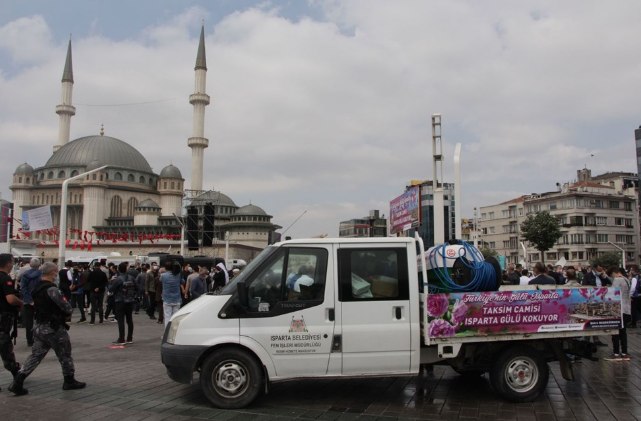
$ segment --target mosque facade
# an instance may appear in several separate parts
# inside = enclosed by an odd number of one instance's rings
[[[202,205],[212,203],[216,210],[214,222],[215,238],[250,247],[265,248],[270,242],[273,232],[281,227],[271,223],[271,216],[259,207],[251,204],[239,208],[230,197],[221,193],[202,191],[204,149],[208,147],[209,141],[204,136],[205,108],[211,100],[206,92],[206,63],[204,26],[201,30],[195,69],[195,91],[189,98],[194,109],[193,136],[188,139],[188,145],[192,150],[191,173],[191,188],[187,189],[181,170],[170,163],[158,173],[154,172],[145,157],[133,146],[119,139],[105,135],[103,128],[98,135],[86,136],[70,141],[70,122],[76,111],[72,100],[73,88],[72,47],[69,41],[62,81],[62,103],[55,108],[59,118],[58,141],[49,160],[43,166],[33,166],[26,162],[16,167],[11,186],[14,215],[19,219],[23,211],[48,205],[51,207],[54,227],[60,226],[62,184],[66,179],[103,166],[108,167],[70,183],[67,194],[67,227],[69,240],[89,240],[99,233],[114,235],[132,234],[145,235],[158,239],[175,238],[180,235],[183,211],[183,201],[190,195],[189,205],[198,207],[202,225]],[[30,240],[38,240],[45,243],[56,241],[56,234],[55,230],[29,234]],[[13,223],[13,238],[21,238],[20,224]]]

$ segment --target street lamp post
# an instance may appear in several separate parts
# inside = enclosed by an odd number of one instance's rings
[[[612,245],[618,249],[622,252],[622,263],[624,270],[626,267],[626,261],[625,250],[621,247],[612,242],[608,241],[608,243]]]
[[[175,213],[172,213],[172,215],[176,218],[177,222],[181,225],[181,234],[180,245],[181,247],[180,252],[181,256],[184,256],[184,224],[180,219]]]
[[[61,207],[60,214],[60,232],[59,236],[58,263],[61,268],[65,261],[65,252],[67,232],[66,234],[67,226],[67,192],[69,183],[72,181],[83,178],[88,175],[105,169],[109,166],[103,166],[96,169],[88,171],[73,177],[68,178],[63,182],[62,187]]]

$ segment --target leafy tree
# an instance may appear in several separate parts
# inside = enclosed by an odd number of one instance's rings
[[[484,258],[490,257],[494,257],[498,256],[498,252],[486,246],[483,246],[479,248],[479,250],[482,254]]]
[[[615,251],[611,251],[603,254],[595,258],[590,261],[591,265],[596,264],[600,265],[606,270],[611,267],[620,267],[622,262],[621,256],[622,258],[621,252]]]
[[[556,242],[562,235],[560,228],[560,223],[559,219],[553,216],[547,211],[543,211],[535,214],[530,214],[527,218],[521,225],[521,233],[524,239],[526,240],[542,253],[542,262],[544,262],[545,252],[553,247]]]

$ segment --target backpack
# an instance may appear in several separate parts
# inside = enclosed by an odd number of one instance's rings
[[[136,290],[134,281],[133,277],[129,275],[125,275],[121,288],[121,294],[123,298],[124,303],[136,303]]]

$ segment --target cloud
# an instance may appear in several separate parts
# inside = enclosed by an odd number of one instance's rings
[[[157,173],[170,162],[179,167],[189,186],[191,153],[186,142],[192,135],[193,110],[187,99],[194,89],[194,67],[201,19],[205,19],[208,73],[207,90],[212,102],[206,109],[205,134],[211,145],[205,152],[204,184],[222,191],[240,205],[251,202],[261,207],[285,228],[306,211],[286,235],[337,234],[339,221],[366,216],[371,208],[389,214],[388,201],[401,194],[408,181],[432,177],[431,113],[442,112],[446,181],[453,181],[452,155],[456,141],[462,143],[462,216],[471,217],[473,207],[495,204],[528,193],[553,189],[556,182],[572,180],[577,170],[587,164],[595,174],[606,171],[635,171],[633,130],[638,126],[638,94],[641,83],[641,58],[634,54],[641,31],[635,19],[641,11],[641,5],[631,1],[614,8],[596,1],[542,2],[427,2],[332,1],[309,3],[320,18],[305,16],[290,19],[276,1],[229,13],[214,25],[207,22],[217,11],[208,5],[186,9],[177,16],[159,15],[155,24],[138,30],[138,36],[117,40],[101,33],[74,39],[74,100],[78,113],[72,120],[72,139],[97,133],[103,123],[107,134],[126,141],[141,151]],[[52,40],[47,21],[39,15],[10,21],[0,28],[0,45],[21,68],[9,78],[0,70],[0,139],[10,141],[0,161],[0,177],[8,181],[17,162],[44,165],[57,138],[57,117],[53,111],[60,100],[60,79],[67,40]],[[39,33],[18,49],[13,41],[28,32]],[[86,20],[91,27],[106,27],[109,23]],[[7,186],[2,186],[4,196],[11,197]]]

